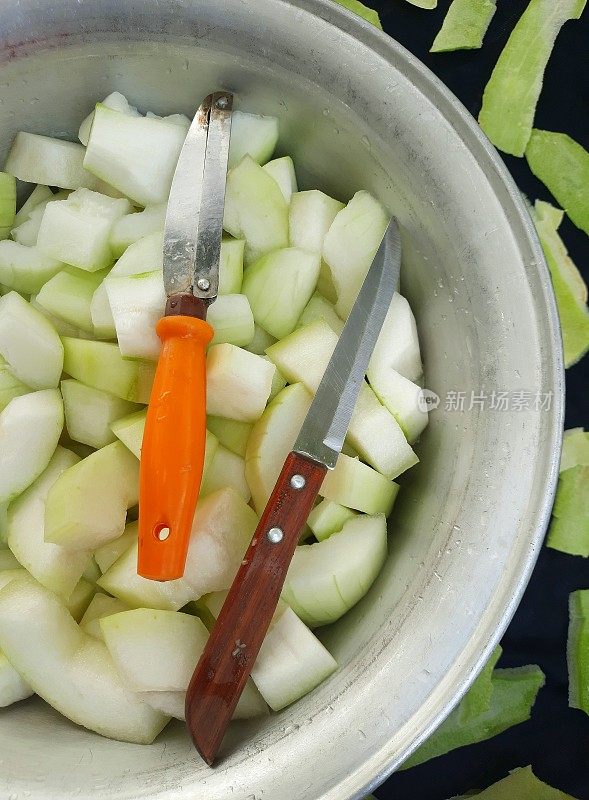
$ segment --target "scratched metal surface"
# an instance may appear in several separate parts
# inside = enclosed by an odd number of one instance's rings
[[[431,75],[394,42],[323,0],[223,0],[123,1],[1,0],[0,69],[1,143],[4,150],[17,129],[72,136],[95,100],[116,88],[144,110],[190,112],[196,99],[220,84],[237,92],[242,107],[279,114],[282,121],[282,149],[293,154],[302,186],[316,185],[345,199],[359,186],[372,189],[399,219],[405,248],[402,287],[416,311],[424,356],[426,385],[443,398],[449,390],[554,392],[551,411],[490,412],[477,407],[459,414],[439,406],[418,448],[422,464],[407,476],[391,522],[390,559],[368,597],[323,637],[342,667],[331,679],[294,707],[259,723],[241,724],[232,730],[225,760],[212,772],[197,760],[179,724],[148,748],[111,742],[76,727],[33,700],[0,714],[0,798],[42,800],[150,798],[160,800],[354,800],[378,778],[382,778],[448,713],[507,624],[533,565],[552,501],[562,416],[562,378],[555,310],[547,273],[517,190],[465,111]]]

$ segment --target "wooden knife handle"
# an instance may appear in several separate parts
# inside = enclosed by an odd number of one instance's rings
[[[259,651],[276,608],[289,566],[302,530],[326,473],[326,467],[296,453],[290,453],[285,462],[279,478],[263,514],[191,681],[186,698],[186,722],[194,744],[208,764],[212,764]]]

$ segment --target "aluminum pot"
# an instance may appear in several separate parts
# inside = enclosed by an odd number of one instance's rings
[[[209,89],[222,85],[237,91],[241,107],[281,117],[281,148],[294,156],[301,186],[317,186],[346,200],[359,187],[370,188],[402,223],[405,255],[402,287],[416,312],[424,357],[426,386],[442,398],[418,447],[421,464],[407,475],[392,518],[388,564],[367,598],[322,637],[339,661],[340,671],[305,699],[264,721],[234,725],[225,747],[226,758],[212,771],[199,760],[178,723],[149,747],[115,743],[80,729],[32,699],[0,714],[0,797],[36,800],[83,798],[185,800],[352,800],[384,778],[425,738],[453,707],[504,630],[521,596],[542,541],[556,482],[563,405],[563,372],[556,311],[548,273],[522,200],[505,168],[468,113],[425,67],[388,37],[326,0],[55,0],[3,0],[0,39],[0,142],[4,153],[17,129],[75,137],[79,122],[97,100],[116,88],[144,110],[191,112]],[[508,408],[492,392],[508,392]]]

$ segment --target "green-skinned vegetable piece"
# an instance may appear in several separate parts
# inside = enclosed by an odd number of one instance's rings
[[[482,47],[483,41],[492,19],[496,11],[496,0],[453,0],[447,13],[442,26],[433,43],[430,52],[444,52],[468,49],[477,49]]]
[[[423,9],[430,10],[437,8],[437,0],[406,0],[411,4],[418,7]]]
[[[558,233],[558,227],[562,218],[562,212],[547,203],[537,201],[532,214],[544,253],[549,267],[556,297],[563,339],[565,367],[569,367],[578,361],[589,348],[589,312],[586,305],[587,297],[587,288],[580,273],[569,256],[567,250]]]
[[[552,548],[568,554],[589,557],[589,466],[577,465],[560,473],[553,511],[553,517],[549,531],[547,545]]]
[[[489,138],[500,150],[518,156],[523,156],[531,135],[537,102],[542,88],[543,76],[557,36],[562,26],[566,21],[580,18],[587,0],[532,0],[512,32],[499,58],[484,92],[483,103],[479,116],[479,123]]]
[[[498,800],[576,800],[571,796],[544,783],[533,774],[531,766],[514,770],[510,775],[477,794],[471,794],[453,798],[451,800]]]
[[[512,669],[496,669],[493,674],[491,703],[487,711],[464,722],[462,716],[461,703],[438,729],[399,769],[406,769],[417,765],[455,749],[489,739],[508,729],[529,719],[538,692],[544,684],[545,676],[538,666],[533,665]]]
[[[564,435],[560,466],[560,473],[572,467],[579,465],[589,466],[589,432],[585,432],[582,427],[564,431]]]
[[[464,697],[459,706],[460,714],[460,719],[465,722],[478,715],[485,713],[489,708],[491,704],[493,687],[493,675],[495,667],[502,653],[502,648],[497,646],[486,664]]]
[[[544,184],[558,201],[574,224],[589,235],[589,152],[569,136],[563,133],[533,129],[525,154],[531,170]]]
[[[567,656],[569,680],[569,707],[583,710],[589,716],[589,590],[579,590],[570,594],[569,599],[569,625],[567,647]]]
[[[355,13],[376,27],[382,30],[382,25],[378,13],[374,10],[366,6],[358,0],[335,0],[338,4]]]

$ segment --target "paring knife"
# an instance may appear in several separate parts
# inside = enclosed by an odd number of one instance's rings
[[[204,99],[190,127],[176,167],[165,219],[163,253],[163,276],[167,299],[165,314],[156,327],[162,346],[147,414],[141,454],[140,484],[138,575],[155,580],[170,580],[183,577],[189,538],[203,471],[206,430],[206,348],[214,332],[206,321],[207,307],[217,296],[226,178],[229,150],[233,96],[227,92],[216,92]]]
[[[397,224],[393,218],[387,229],[313,400],[292,452],[288,456],[191,681],[186,698],[186,722],[194,744],[209,765],[213,762],[272,619],[300,533],[314,504],[327,470],[334,468],[343,444],[369,360],[394,294],[400,273],[401,247]]]

